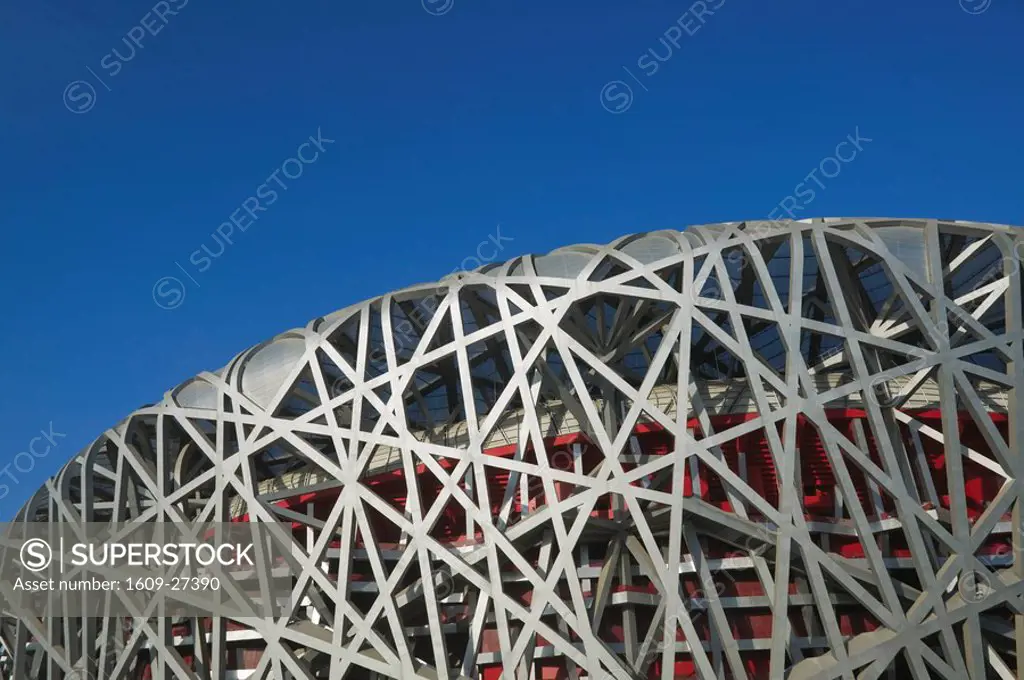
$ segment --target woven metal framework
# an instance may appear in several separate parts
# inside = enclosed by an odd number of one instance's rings
[[[0,629],[8,674],[18,678],[515,678],[519,679],[642,678],[1019,678],[1017,638],[1024,621],[1020,527],[1022,413],[1017,388],[1024,380],[1020,230],[998,225],[930,220],[828,219],[793,222],[737,222],[627,236],[605,246],[581,245],[492,265],[348,307],[244,352],[219,371],[202,373],[107,431],[37,492],[16,519],[27,522],[292,521],[293,607],[289,616],[241,626],[225,619],[141,620],[36,619],[7,610]]]

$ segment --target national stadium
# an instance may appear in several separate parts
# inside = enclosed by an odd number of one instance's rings
[[[287,522],[293,604],[281,616],[243,622],[219,616],[166,619],[35,617],[4,606],[0,627],[2,677],[19,679],[374,680],[381,678],[563,680],[601,679],[1020,678],[1018,633],[1024,633],[1021,455],[1024,419],[1016,388],[1024,383],[1024,289],[1020,269],[1024,231],[1003,225],[928,219],[830,218],[813,220],[732,222],[628,235],[606,245],[583,244],[488,265],[346,307],[240,353],[220,370],[200,373],[105,431],[32,496],[14,520],[19,523],[186,523],[216,516],[231,522]]]

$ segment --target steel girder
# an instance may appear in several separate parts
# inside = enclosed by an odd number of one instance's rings
[[[12,677],[136,678],[148,667],[156,678],[232,677],[271,678],[417,677],[614,678],[676,677],[873,678],[898,670],[915,678],[1018,678],[1017,632],[1022,632],[1021,479],[1022,290],[1017,257],[1021,231],[998,225],[930,220],[831,219],[793,222],[737,222],[627,236],[605,246],[583,245],[516,259],[353,305],[245,351],[220,371],[202,373],[107,431],[35,494],[16,519],[27,522],[292,521],[295,570],[291,615],[237,627],[220,618],[177,621],[4,618],[0,636]],[[810,431],[831,488],[808,490],[810,452],[800,445]],[[751,468],[754,437],[763,451],[761,467]],[[760,631],[743,627],[743,618],[771,623]],[[859,629],[848,621],[855,610],[868,622]],[[982,499],[966,489],[984,477]]]

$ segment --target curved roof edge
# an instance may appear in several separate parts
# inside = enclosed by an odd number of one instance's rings
[[[237,381],[241,390],[256,401],[275,396],[265,391],[278,383],[279,373],[289,371],[296,351],[301,355],[314,336],[328,335],[353,313],[385,298],[407,295],[461,284],[474,275],[483,275],[500,279],[528,275],[574,277],[593,256],[608,250],[617,250],[646,265],[676,254],[705,247],[739,232],[751,234],[754,240],[776,236],[795,225],[824,224],[834,229],[862,227],[873,229],[892,227],[923,229],[930,224],[939,224],[948,229],[963,229],[965,233],[1017,232],[1020,237],[1024,230],[1012,225],[964,220],[899,217],[817,217],[795,220],[747,220],[693,225],[680,230],[662,229],[625,235],[605,245],[581,244],[561,247],[546,254],[524,254],[499,263],[489,263],[475,269],[450,274],[436,281],[416,284],[366,299],[313,319],[304,327],[289,329],[240,352],[217,371],[202,371],[165,392],[161,401],[143,406],[122,419],[110,429],[116,432],[121,431],[133,416],[158,412],[169,399],[184,406],[183,398],[199,408],[215,395],[204,378]],[[21,517],[36,497],[51,484],[60,489],[65,472],[81,464],[82,458],[90,455],[102,438],[101,434],[73,456],[31,496],[14,516]],[[250,394],[245,387],[247,376],[253,374]]]

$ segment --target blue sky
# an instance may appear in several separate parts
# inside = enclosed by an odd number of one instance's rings
[[[765,218],[803,182],[803,195],[787,204],[797,217],[848,215],[928,216],[1024,224],[1021,52],[1024,7],[1017,0],[759,1],[753,0],[659,1],[401,0],[396,2],[145,0],[12,0],[0,9],[2,187],[0,401],[0,518],[10,517],[33,490],[106,428],[199,371],[218,368],[243,349],[309,319],[375,295],[452,272],[500,227],[504,258],[580,242],[603,243],[625,233],[716,221]],[[242,205],[283,171],[295,178],[248,218]],[[203,246],[220,251],[211,234],[223,223],[233,242],[216,259],[191,258]],[[15,457],[51,427],[57,446],[41,457]],[[333,143],[298,148],[318,132]],[[856,131],[867,141],[836,147]]]

